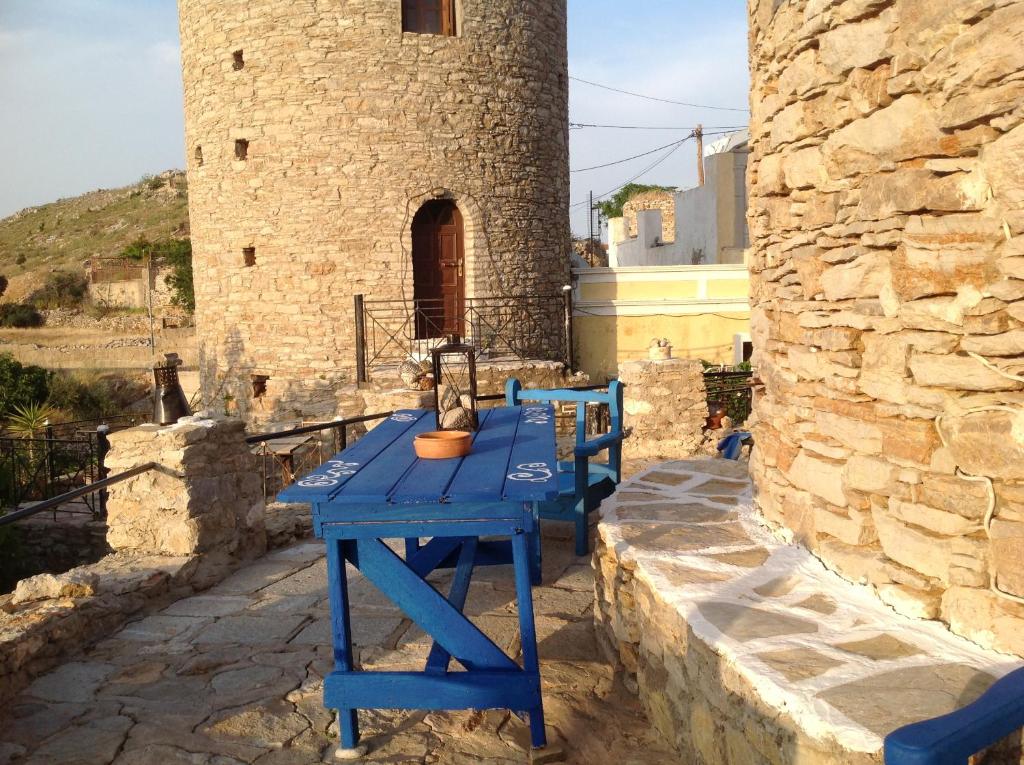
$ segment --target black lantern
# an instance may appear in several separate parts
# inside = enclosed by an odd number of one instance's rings
[[[155,387],[154,396],[154,424],[165,425],[176,423],[179,418],[191,415],[188,403],[180,384],[178,373],[178,367],[183,363],[176,353],[165,354],[165,362],[154,366]]]
[[[452,337],[449,342],[432,350],[432,364],[434,380],[435,405],[438,430],[475,431],[478,425],[476,364],[474,347],[460,342],[458,337]]]

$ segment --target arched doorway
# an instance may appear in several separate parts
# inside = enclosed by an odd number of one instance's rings
[[[412,225],[414,296],[416,307],[416,339],[425,339],[464,334],[463,324],[465,292],[464,243],[463,218],[455,203],[449,200],[434,200],[424,204],[415,215]]]

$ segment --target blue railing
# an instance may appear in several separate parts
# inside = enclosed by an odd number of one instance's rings
[[[1011,673],[996,682],[975,702],[950,714],[903,727],[890,734],[885,741],[885,765],[967,765],[970,757],[996,744],[1024,728],[1024,667]]]

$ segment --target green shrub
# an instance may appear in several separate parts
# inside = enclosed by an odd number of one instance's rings
[[[120,253],[120,257],[136,260],[143,260],[146,255],[152,250],[153,244],[145,236],[141,236],[135,240],[124,248]]]
[[[192,251],[190,240],[172,240],[174,245],[165,251],[164,257],[166,261],[172,268],[172,273],[166,277],[165,282],[173,291],[172,300],[174,304],[184,308],[191,312],[195,311],[195,303],[194,280],[192,264]]]
[[[0,298],[4,295],[9,285],[9,282],[6,276],[0,274]]]
[[[106,381],[96,375],[61,371],[53,374],[49,382],[49,395],[47,401],[48,405],[65,413],[67,417],[75,421],[97,419],[115,412],[118,407],[110,386]]]
[[[623,187],[613,196],[607,200],[600,202],[596,205],[605,219],[623,216],[623,207],[633,196],[649,191],[676,191],[673,187],[654,185],[630,183]]]
[[[32,293],[26,301],[39,309],[69,308],[81,306],[87,291],[87,278],[82,274],[78,274],[67,271],[55,271],[48,275],[43,286]]]
[[[49,382],[51,375],[42,367],[21,365],[11,354],[0,354],[0,418],[8,415],[16,407],[44,403],[49,395]]]
[[[0,327],[11,328],[29,328],[43,326],[44,318],[32,305],[17,304],[2,304],[0,308]]]
[[[24,265],[28,257],[22,253],[17,256],[16,261],[15,261],[17,265]]]
[[[195,301],[192,265],[192,251],[191,242],[189,238],[179,239],[169,238],[152,242],[141,236],[121,251],[121,257],[137,260],[141,260],[148,256],[154,261],[165,263],[172,268],[172,273],[165,278],[165,282],[172,290],[172,303],[191,311],[195,310]]]

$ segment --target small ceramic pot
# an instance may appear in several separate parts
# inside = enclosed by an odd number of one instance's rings
[[[422,459],[451,459],[465,456],[471,452],[471,434],[464,431],[438,431],[417,435],[414,440],[414,448],[418,457]]]
[[[672,358],[672,346],[654,346],[649,348],[649,356],[650,360],[668,360]]]

